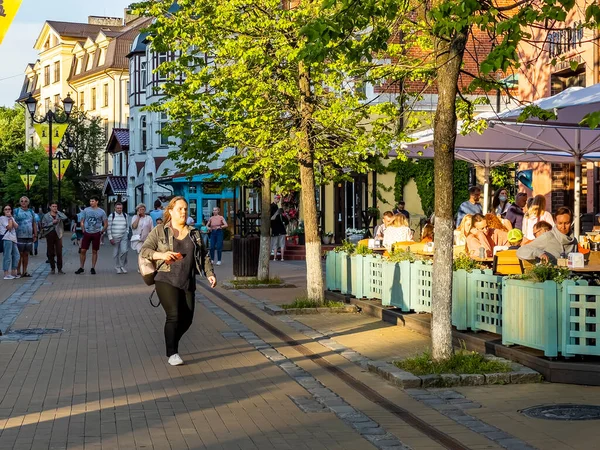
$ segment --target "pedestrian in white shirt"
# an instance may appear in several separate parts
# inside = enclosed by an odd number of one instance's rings
[[[133,217],[131,225],[133,232],[131,240],[132,248],[139,253],[143,244],[153,227],[153,221],[151,217],[146,214],[146,206],[141,202],[136,208],[136,216]]]
[[[108,227],[107,232],[109,241],[113,247],[113,258],[115,262],[115,267],[117,274],[126,273],[129,239],[129,222],[127,214],[123,212],[123,205],[120,201],[115,204],[115,209],[108,219]]]

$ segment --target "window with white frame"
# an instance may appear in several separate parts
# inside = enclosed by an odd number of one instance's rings
[[[164,147],[168,146],[169,138],[169,136],[165,134],[164,129],[168,121],[168,117],[166,113],[162,112],[160,114],[160,147]]]
[[[140,126],[141,142],[140,140],[141,146],[141,151],[144,152],[147,150],[147,124],[146,117],[144,114],[140,119]]]
[[[157,67],[156,69],[160,69],[162,64],[166,63],[168,59],[168,54],[165,52],[163,52],[158,54],[158,58]],[[166,80],[166,76],[162,73],[158,71],[158,79],[161,80]],[[164,70],[164,68],[161,69]]]
[[[93,65],[93,61],[95,56],[95,52],[93,52],[88,55],[88,59],[87,63],[86,70],[87,71],[91,70]]]
[[[96,110],[97,105],[96,103],[97,95],[96,88],[94,87],[92,88],[91,89],[91,111]]]
[[[139,91],[145,89],[147,82],[147,62],[143,61],[140,66],[140,78],[141,86],[139,87]]]

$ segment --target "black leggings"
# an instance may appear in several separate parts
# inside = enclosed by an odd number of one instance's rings
[[[195,293],[177,288],[165,282],[157,281],[155,282],[156,291],[166,315],[166,321],[164,329],[166,348],[166,355],[169,357],[178,352],[178,345],[181,338],[192,324],[194,314],[195,302]]]

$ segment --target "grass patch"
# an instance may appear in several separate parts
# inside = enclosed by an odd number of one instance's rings
[[[400,361],[394,361],[393,364],[399,368],[415,375],[442,374],[480,374],[504,372],[510,372],[512,369],[508,363],[488,360],[480,353],[461,350],[453,355],[448,361],[438,362],[434,362],[430,352],[425,352],[417,356]]]
[[[280,307],[284,309],[301,308],[310,308],[329,307],[327,308],[341,307],[345,306],[344,303],[335,301],[326,300],[322,302],[319,302],[305,298],[296,298],[293,303],[280,305]]]
[[[255,278],[251,279],[241,280],[231,280],[230,283],[235,286],[245,286],[268,285],[278,285],[283,284],[282,280],[278,277],[273,277],[267,280],[259,280]]]

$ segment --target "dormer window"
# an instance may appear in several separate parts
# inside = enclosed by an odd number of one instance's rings
[[[83,64],[83,57],[78,57],[76,61],[76,68],[75,73],[76,75],[81,73],[82,68]]]
[[[95,52],[91,52],[88,56],[86,71],[88,71],[92,69],[94,59],[95,55]]]
[[[106,57],[106,48],[105,50],[104,48],[100,50],[100,52],[98,66],[100,66],[104,65]]]

